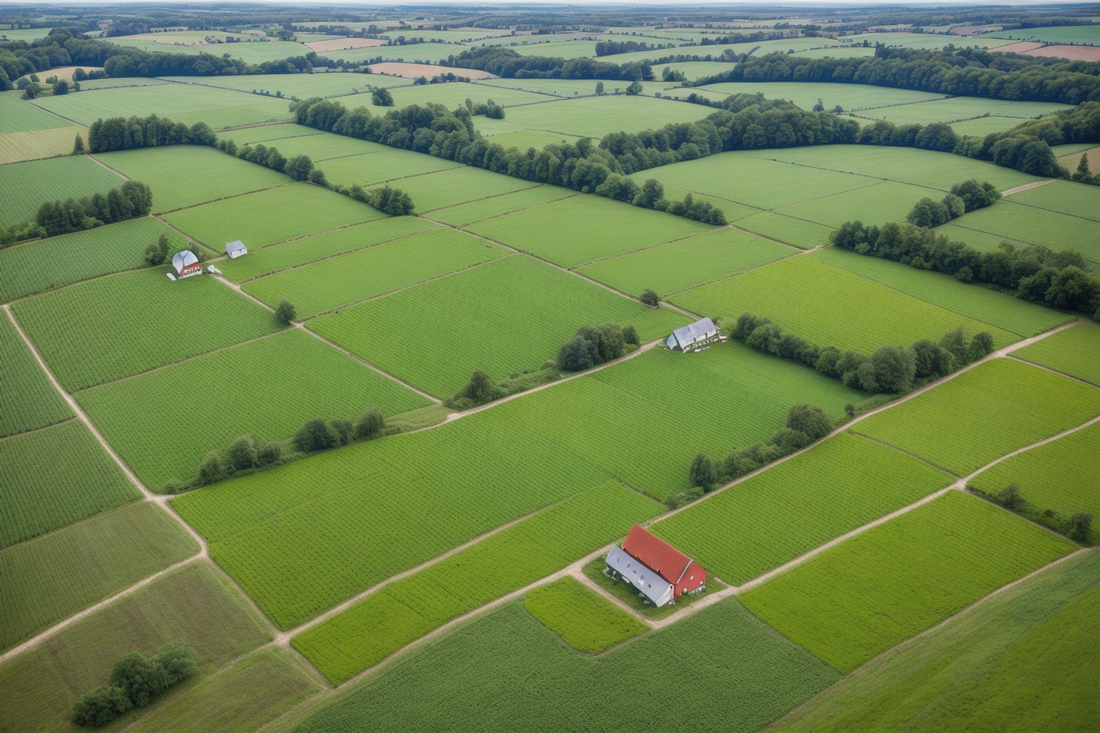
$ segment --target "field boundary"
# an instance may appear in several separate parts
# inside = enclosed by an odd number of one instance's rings
[[[93,154],[85,153],[85,156],[98,165],[110,171],[125,181],[130,181],[131,179],[116,169],[104,163],[97,158]]]
[[[1100,385],[1064,372],[1055,369],[1048,366],[1013,355],[1008,355],[1008,358],[1045,370],[1074,381],[1079,382],[1088,386],[1100,389]]]

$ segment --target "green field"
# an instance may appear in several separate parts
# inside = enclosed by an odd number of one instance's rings
[[[88,129],[80,126],[70,126],[41,130],[18,132],[0,133],[0,164],[6,164],[54,157],[70,154],[77,134],[86,140],[88,133]]]
[[[309,183],[301,182],[218,201],[174,212],[165,216],[166,221],[217,252],[224,252],[225,243],[237,240],[252,248],[379,218],[384,215],[370,206]]]
[[[326,164],[335,159],[400,152],[406,153],[402,158],[406,161],[425,159],[434,160],[429,170],[439,170],[460,165],[453,162],[391,147],[377,143],[322,131],[310,127],[289,123],[236,130],[224,133],[225,137],[234,140],[238,145],[238,150],[248,143],[254,146],[262,144],[269,148],[276,148],[288,159],[296,155],[308,155],[317,166],[328,172],[329,168]]]
[[[860,275],[906,294],[962,315],[1021,336],[1031,336],[1050,329],[1072,319],[1072,315],[1018,299],[1011,294],[961,282],[949,275],[906,266],[890,260],[862,255],[835,247],[830,247],[810,255],[826,264]]]
[[[756,267],[796,253],[793,249],[736,229],[724,228],[718,230],[634,253],[605,260],[580,268],[580,272],[627,293],[638,295],[647,287],[663,296],[727,277],[743,270]]]
[[[244,291],[273,307],[285,298],[295,304],[297,316],[304,319],[353,303],[375,297],[511,254],[510,250],[498,245],[489,245],[482,239],[450,229],[437,229],[393,242],[332,258],[251,281],[244,286]]]
[[[209,77],[196,81],[195,77],[162,77],[168,81],[187,84],[194,84],[246,92],[265,92],[273,97],[280,91],[284,99],[296,96],[303,99],[316,96],[327,97],[365,93],[367,86],[390,86],[389,82],[406,84],[400,80],[354,74],[332,73],[316,73],[312,74],[267,74],[253,79],[247,76]],[[358,99],[341,100],[350,107],[370,104],[369,95]],[[338,57],[338,50],[319,54],[334,58]],[[302,48],[301,56],[309,52],[309,48]]]
[[[11,226],[34,220],[39,207],[45,202],[87,196],[97,193],[106,194],[110,189],[120,187],[124,180],[86,156],[75,156],[0,165],[0,190],[4,190],[4,199],[0,211],[0,226]]]
[[[423,175],[412,175],[394,182],[393,186],[408,194],[415,204],[417,213],[421,214],[442,208],[512,192],[537,187],[536,183],[472,167],[460,167]]]
[[[689,716],[691,729],[752,733],[837,680],[837,673],[758,622],[734,600],[728,600],[598,658],[576,653],[516,603],[481,619],[420,653],[404,660],[341,697],[294,729],[300,733],[331,733],[370,727],[394,732],[436,730],[523,730],[527,731],[606,730],[682,731]]]
[[[608,94],[604,96],[554,101],[509,109],[506,118],[511,123],[530,130],[543,130],[559,134],[584,136],[598,139],[613,132],[637,132],[647,129],[656,129],[671,123],[696,122],[706,117],[710,110],[693,104],[655,99],[649,97]],[[502,93],[494,91],[492,97],[500,104]],[[604,82],[609,92],[616,86],[616,82]],[[618,82],[624,90],[630,83]]]
[[[65,388],[70,392],[124,377],[276,331],[277,325],[269,312],[207,276],[192,277],[185,281],[171,282],[163,275],[164,267],[96,279],[17,302],[11,308]]]
[[[323,170],[330,182],[342,184],[349,187],[356,184],[369,188],[389,181],[393,187],[405,190],[406,179],[428,173],[462,168],[460,164],[423,154],[396,148],[384,148],[375,152],[333,158],[322,161],[317,167]],[[284,145],[292,150],[300,147],[306,155],[312,143],[309,137],[303,137],[299,144],[293,145],[277,142],[271,144],[277,147]],[[443,187],[443,195],[469,194],[469,192],[448,191]],[[413,197],[414,204],[422,211],[423,205],[419,198]],[[352,138],[343,138],[349,147],[358,141]],[[431,191],[426,195],[431,195],[440,191]],[[491,174],[503,179],[499,174]]]
[[[71,707],[85,691],[108,683],[114,659],[135,649],[149,655],[163,644],[180,638],[192,645],[201,659],[201,674],[208,674],[273,637],[243,596],[207,563],[189,564],[59,632],[37,647],[0,665],[0,707],[5,713],[0,723],[0,732],[17,733],[22,731],[65,732],[87,731],[69,722]],[[148,709],[130,713],[105,730],[118,731],[135,720]],[[174,694],[166,697],[174,703]]]
[[[929,195],[929,190],[908,184],[884,181],[858,189],[804,201],[777,209],[778,213],[832,227],[838,227],[846,221],[860,220],[869,224],[904,220],[908,213],[919,200]],[[868,181],[872,179],[861,178],[857,180]],[[939,199],[938,192],[933,195]]]
[[[0,402],[0,437],[6,436],[54,424],[70,418],[74,414],[54,388],[8,317],[5,313],[0,320],[0,363],[4,364],[0,372],[0,393],[5,397]]]
[[[893,409],[877,414],[858,424],[853,430],[915,454],[960,476],[968,474],[1001,456],[1081,424],[1100,413],[1100,390],[1012,359],[997,359],[983,364],[932,390],[926,392]]]
[[[214,148],[195,145],[175,145],[96,154],[95,158],[131,179],[142,181],[151,187],[153,194],[153,213],[162,213],[218,199],[289,183],[291,179],[273,170],[235,158]]]
[[[580,326],[635,320],[643,340],[655,338],[686,320],[678,314],[663,310],[649,310],[640,303],[613,294],[579,278],[524,256],[515,255],[312,320],[309,328],[415,386],[441,398],[450,396],[467,382],[473,371],[481,369],[497,381],[523,370],[537,370],[545,361],[554,359],[559,345],[570,338]],[[554,296],[553,308],[547,308],[546,294]],[[414,328],[409,324],[431,324],[431,328]]]
[[[1100,30],[1093,26],[1085,25],[1083,26],[1057,26],[1038,28],[1028,28],[996,32],[990,35],[993,37],[1055,44],[1100,45]]]
[[[763,212],[736,221],[735,227],[801,248],[807,249],[827,244],[834,228],[772,212]]]
[[[1095,424],[1052,442],[1010,458],[982,473],[968,483],[993,497],[1010,484],[1017,484],[1022,497],[1042,510],[1051,509],[1068,517],[1078,512],[1085,512],[1100,518],[1100,424]]]
[[[185,238],[152,216],[97,228],[0,249],[0,301],[8,301],[89,278],[144,267],[143,254],[147,245],[156,243],[162,234],[168,237],[170,251],[181,249],[186,245]]]
[[[504,243],[566,267],[574,267],[583,263],[645,248],[712,230],[711,226],[660,212],[642,209],[601,197],[592,195],[571,198],[484,221],[468,227],[473,232]]]
[[[567,576],[556,582],[536,588],[526,595],[524,605],[528,612],[577,651],[588,653],[600,653],[624,641],[647,631],[647,626],[629,614],[587,588],[572,577]]]
[[[1073,250],[1079,252],[1094,266],[1100,263],[1100,222],[1015,203],[1014,196],[988,207],[965,215],[946,227],[970,229],[995,237],[997,242],[1004,239],[1017,244],[1027,243],[1045,246],[1053,250]],[[974,243],[980,249],[993,248]],[[958,239],[969,242],[964,234]]]
[[[33,539],[0,550],[0,574],[4,578],[5,602],[0,605],[0,649],[10,648],[57,622],[198,551],[198,545],[166,513],[149,503],[136,503]]]
[[[429,401],[296,328],[283,333],[213,353],[134,378],[80,392],[76,397],[106,438],[147,486],[157,491],[168,479],[189,480],[208,450],[224,451],[238,436],[251,434],[260,441],[287,440],[309,418],[353,420],[370,407],[388,416],[427,405]],[[181,399],[180,385],[203,385],[203,399]],[[158,416],[153,425],[132,419],[138,413]]]
[[[988,114],[992,117],[1002,117],[1011,118],[1010,127],[1029,119],[1073,108],[1067,105],[1043,102],[997,100],[978,97],[951,97],[951,98],[893,107],[859,111],[862,116],[885,119],[897,125],[910,124],[928,124],[936,122],[952,123],[961,120],[968,120]]]
[[[614,482],[575,496],[502,531],[438,563],[383,588],[342,613],[294,638],[292,644],[334,684],[342,683],[401,648],[451,620],[559,570],[588,553],[624,535],[632,525],[650,518],[664,509],[660,505]]]
[[[581,194],[569,189],[548,185],[537,186],[537,187],[504,194],[436,210],[431,213],[431,219],[455,226],[465,226],[472,223],[568,198],[575,198]]]
[[[552,133],[545,131],[516,129],[509,131],[490,131],[485,123],[479,119],[477,123],[478,129],[489,138],[488,142],[501,145],[504,149],[516,148],[525,152],[531,148],[540,150],[548,145],[578,141],[579,137]]]
[[[1051,336],[1015,352],[1014,356],[1064,373],[1100,386],[1100,326],[1086,322]]]
[[[20,99],[17,95],[7,94],[0,94],[0,134],[44,130],[69,127],[71,123]]]
[[[1067,733],[1090,733],[1100,717],[1100,697],[1095,694],[1097,672],[1094,651],[1100,641],[1100,553],[1095,552],[1068,560],[992,598],[963,617],[866,666],[860,673],[846,678],[771,729],[785,733],[834,733],[858,730],[867,733],[892,733],[903,730],[934,730],[946,733],[1000,733],[1006,730],[1055,730]]]
[[[0,495],[0,513],[5,518],[0,527],[0,549],[76,521],[106,511],[141,496],[80,420],[71,420],[64,423],[0,441],[0,483],[5,489]]]
[[[828,550],[790,572],[739,596],[746,607],[771,627],[842,672],[850,672],[879,653],[949,617],[995,589],[1073,551],[1076,545],[982,500],[955,491]]]
[[[833,345],[843,349],[855,349],[870,353],[883,344],[907,345],[922,339],[938,340],[945,333],[962,325],[969,334],[981,331],[991,331],[997,349],[1018,340],[1015,335],[960,315],[810,257],[802,256],[786,260],[677,295],[673,299],[675,303],[696,313],[722,316],[730,322],[745,312],[769,318],[786,330],[820,345]]]
[[[1094,221],[1100,221],[1100,188],[1084,184],[1061,180],[1057,180],[1050,184],[1022,191],[1012,196],[1011,202],[1049,210]],[[1071,170],[1076,171],[1076,161]]]
[[[894,105],[908,104],[943,98],[942,94],[859,84],[808,82],[728,82],[706,86],[701,89],[730,94],[753,94],[762,93],[768,99],[787,99],[805,110],[811,110],[820,98],[829,111],[839,104],[847,112]]]
[[[722,581],[739,585],[845,533],[914,502],[952,482],[950,476],[896,450],[853,435],[841,434],[790,460],[784,462],[652,526],[652,531],[699,562]],[[799,507],[795,513],[784,508]]]
[[[450,109],[454,109],[465,102],[468,98],[476,102],[486,101],[491,98],[499,105],[506,107],[545,100],[545,96],[509,89],[489,89],[466,83],[455,83],[415,86],[411,84],[412,79],[408,79],[409,85],[390,89],[396,107],[406,107],[412,105],[423,105],[429,102],[441,104]],[[460,53],[461,49],[437,46],[431,56],[442,57],[451,53]],[[409,61],[410,55],[421,54],[426,52],[405,52],[405,60]]]

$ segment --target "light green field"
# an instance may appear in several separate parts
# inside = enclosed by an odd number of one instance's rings
[[[162,234],[168,237],[170,253],[183,248],[187,243],[180,234],[157,219],[146,217],[0,249],[0,300],[8,301],[89,278],[144,267],[143,254],[147,245],[156,243]]]
[[[605,260],[580,268],[580,272],[629,294],[636,296],[649,287],[662,296],[724,278],[743,270],[759,266],[796,253],[793,249],[736,229],[724,228],[626,255]]]
[[[142,77],[116,77],[93,80],[88,80],[81,83],[82,90],[90,91],[124,87],[143,87],[164,85],[169,83],[159,79]]]
[[[240,282],[281,270],[368,247],[433,229],[436,225],[416,217],[404,216],[378,219],[334,231],[294,240],[280,244],[250,250],[248,255],[233,260],[225,259],[217,264],[226,278],[234,282]]]
[[[828,243],[833,228],[772,212],[762,212],[736,221],[735,226],[742,229],[804,249],[808,249]]]
[[[4,364],[0,372],[0,393],[5,396],[0,402],[0,437],[6,436],[51,425],[71,418],[74,414],[54,388],[8,317],[5,313],[0,320],[0,363]]]
[[[87,141],[88,129],[81,126],[70,126],[50,129],[19,132],[0,133],[0,164],[6,164],[55,157],[69,154],[73,148],[76,135]]]
[[[536,588],[527,594],[524,600],[524,607],[539,621],[577,651],[589,653],[600,653],[624,641],[647,631],[648,627],[637,619],[587,588],[572,577],[567,576],[556,582]]]
[[[596,730],[668,731],[684,729],[685,710],[691,710],[691,729],[748,733],[761,727],[833,683],[839,675],[803,650],[767,629],[731,599],[598,657],[576,653],[516,603],[480,619],[419,653],[404,659],[317,712],[296,729],[302,733],[329,733],[373,727],[392,732],[438,730],[523,730],[527,731]]]
[[[673,71],[682,72],[689,81],[729,71],[733,69],[736,64],[700,61],[702,62],[685,62],[665,64],[657,64],[654,69],[655,74],[659,80],[664,69],[668,68]]]
[[[1019,339],[1013,334],[936,306],[810,257],[795,257],[674,296],[673,302],[696,313],[721,316],[731,322],[744,312],[769,318],[786,330],[821,346],[832,345],[842,349],[858,349],[869,354],[883,344],[907,345],[922,339],[939,340],[943,334],[962,325],[969,335],[983,330],[991,332],[997,349]]]
[[[874,56],[874,47],[843,47],[831,46],[824,48],[812,49],[796,52],[795,56],[807,58],[850,58]]]
[[[651,526],[653,532],[690,556],[723,581],[739,585],[845,533],[914,502],[952,482],[952,477],[896,450],[850,434],[841,434],[790,460],[784,462]],[[792,513],[783,508],[797,506],[799,511]]]
[[[430,219],[455,226],[466,226],[475,222],[556,201],[563,199],[576,197],[580,195],[573,190],[549,185],[535,187],[433,211]]]
[[[412,63],[436,63],[445,62],[448,55],[457,55],[469,47],[461,45],[443,45],[426,43],[400,46],[383,46],[325,52],[318,55],[337,60],[343,59],[350,67],[373,62],[379,57],[384,61],[402,61]],[[401,79],[404,83],[411,84],[412,79]]]
[[[1051,184],[1028,189],[1012,196],[1011,202],[1053,211],[1094,221],[1100,221],[1100,188],[1080,183],[1061,180],[1057,180]],[[1076,171],[1076,164],[1070,169]]]
[[[1100,390],[1012,359],[996,359],[979,366],[893,409],[877,414],[858,424],[854,430],[912,453],[961,476],[966,475],[999,457],[1081,424],[1100,413]],[[1004,399],[1003,395],[1013,395],[1011,400]]]
[[[461,168],[461,164],[448,161],[428,155],[400,149],[389,148],[373,153],[328,159],[317,166],[324,171],[329,181],[347,186],[358,184],[367,188],[390,181],[394,187],[405,190],[406,177],[418,177],[422,174]],[[302,138],[302,151],[309,150],[309,138]],[[414,197],[414,202],[420,210],[421,201]],[[347,138],[349,143],[355,142],[352,138]]]
[[[860,84],[801,82],[730,82],[706,86],[701,89],[730,94],[752,94],[763,93],[767,99],[787,99],[805,110],[811,110],[820,98],[827,109],[831,110],[838,104],[846,111],[852,111],[938,99],[944,96],[940,94]],[[762,49],[754,55],[761,55],[766,52]]]
[[[518,130],[506,132],[489,132],[483,129],[483,121],[479,118],[475,123],[477,130],[488,136],[488,142],[500,145],[506,149],[516,148],[525,152],[532,148],[539,150],[551,144],[575,143],[579,138],[575,136],[562,135],[545,131],[531,130]]]
[[[176,45],[166,37],[167,34],[158,33],[133,36],[120,36],[110,38],[111,42],[119,45],[130,46],[152,53],[212,54],[219,57],[227,53],[234,59],[240,59],[249,64],[258,64],[268,61],[276,61],[298,56],[305,56],[311,49],[298,43],[273,41],[229,43],[205,45]],[[181,37],[181,42],[191,44],[202,41],[201,35],[197,37]],[[206,30],[194,33],[205,34]]]
[[[989,116],[955,122],[950,125],[958,136],[982,137],[994,133],[1007,131],[1020,124],[1022,120],[1015,117],[1007,117]]]
[[[879,653],[957,613],[986,594],[1073,551],[1076,545],[982,500],[955,491],[825,551],[803,565],[739,597],[747,608],[771,627],[842,672],[848,673]]]
[[[906,266],[890,260],[862,255],[835,247],[830,247],[810,255],[821,262],[865,277],[929,303],[1021,336],[1031,336],[1050,329],[1072,319],[1072,315],[1019,299],[1010,294],[961,282],[949,275]],[[1100,358],[1100,341],[1095,354]]]
[[[423,175],[414,175],[394,181],[392,185],[408,194],[412,199],[419,214],[497,195],[536,187],[536,183],[476,168],[464,166]]]
[[[219,199],[290,183],[291,179],[273,170],[235,158],[214,148],[204,146],[177,145],[98,154],[94,157],[131,179],[145,182],[153,192],[153,213],[162,213]]]
[[[192,77],[163,77],[166,81],[222,88],[237,91],[267,93],[273,97],[280,91],[284,99],[296,96],[303,99],[316,96],[325,97],[352,95],[366,92],[367,86],[388,86],[391,80],[373,75],[334,73],[316,73],[312,74],[267,74],[260,76],[230,77],[206,77],[199,79]],[[370,99],[368,95],[361,100],[343,100],[345,104],[356,106],[360,104],[370,106]],[[318,55],[332,56],[333,52],[326,52]]]
[[[1093,45],[1100,45],[1100,29],[1089,25],[1084,26],[1056,26],[1041,28],[1029,28],[991,33],[992,37],[1000,38],[1056,44]]]
[[[987,114],[991,116],[1013,118],[1018,125],[1027,119],[1050,114],[1073,107],[1054,103],[1010,101],[973,97],[952,97],[952,98],[905,105],[901,106],[859,111],[862,116],[885,119],[898,125],[907,124],[929,124],[935,122],[951,123],[960,120],[967,120]]]
[[[1083,323],[1017,351],[1013,355],[1019,358],[1060,371],[1100,386],[1100,327],[1092,323]]]
[[[121,378],[276,331],[277,325],[270,313],[206,275],[170,283],[162,267],[92,280],[22,300],[11,308],[64,387],[70,392]]]
[[[518,89],[524,91],[561,98],[570,98],[596,95],[596,85],[601,80],[593,79],[551,79],[529,78],[503,78],[501,79],[488,79],[477,82],[478,87],[489,89],[496,88]],[[670,87],[670,83],[659,81],[640,82],[642,88],[641,95],[652,96]],[[607,80],[603,80],[605,96],[612,96],[616,94],[624,95],[629,82]],[[484,127],[500,127],[516,124],[505,120],[476,119],[475,124],[480,131]],[[544,96],[540,101],[550,101]],[[691,91],[684,88],[685,95]]]
[[[525,46],[516,46],[511,49],[523,56],[539,56],[569,59],[590,58],[595,57],[595,41],[589,41],[577,40],[560,42],[549,44],[532,44]]]
[[[69,127],[71,123],[20,99],[18,94],[0,94],[0,134],[44,130]]]
[[[705,118],[711,109],[692,104],[654,99],[645,96],[609,95],[557,101],[508,109],[505,120],[532,130],[544,130],[560,134],[585,136],[597,139],[617,131],[637,132],[647,129],[656,129],[670,123],[694,122]],[[605,82],[605,88],[612,92],[615,85]],[[498,96],[494,91],[493,99],[501,103]],[[624,90],[630,84],[620,81]]]
[[[517,105],[546,100],[545,96],[512,89],[489,89],[476,85],[464,83],[446,83],[442,84],[394,87],[390,89],[394,102],[394,107],[399,108],[414,105],[422,105],[432,102],[444,105],[449,109],[453,109],[470,99],[475,102],[484,102],[491,98],[499,105],[507,108]],[[389,111],[385,108],[374,107],[372,113]],[[510,110],[506,116],[512,115]]]
[[[804,201],[778,209],[779,213],[833,227],[838,227],[845,222],[859,220],[869,224],[904,220],[915,204],[930,193],[928,189],[906,184],[886,181],[858,189]],[[940,198],[937,191],[933,196]]]
[[[524,256],[515,255],[372,301],[310,321],[309,328],[407,382],[438,397],[449,397],[466,383],[473,371],[481,369],[497,381],[520,371],[538,369],[543,362],[554,359],[559,345],[570,338],[580,326],[640,319],[637,327],[645,340],[660,336],[671,323],[685,320],[679,314],[649,310],[640,303],[613,294],[579,278]],[[552,293],[554,308],[546,308],[547,296]],[[409,324],[431,324],[431,328],[412,328]]]
[[[199,547],[181,528],[160,509],[148,503],[135,503],[112,512],[0,550],[0,571],[4,577],[5,601],[0,607],[0,648],[8,649],[55,623],[127,587],[142,578],[182,560],[198,551]]]
[[[297,316],[304,319],[347,305],[405,288],[511,254],[510,250],[498,245],[489,245],[482,239],[450,229],[437,229],[383,245],[372,247],[253,280],[244,286],[244,291],[275,308],[284,297],[295,304]]]
[[[991,236],[988,241],[1007,239],[1018,244],[1022,242],[1044,246],[1056,251],[1065,250],[1077,251],[1093,264],[1100,264],[1100,222],[1015,203],[1011,198],[997,202],[992,206],[969,213],[947,225],[954,231],[958,229],[972,229]],[[968,241],[965,234],[958,239]],[[982,239],[981,233],[974,239]],[[975,244],[979,249],[987,248]]]
[[[315,165],[333,158],[388,152],[396,149],[381,144],[318,130],[291,123],[236,130],[224,133],[225,137],[234,140],[238,145],[238,150],[246,144],[263,144],[269,148],[276,148],[288,159],[299,154],[308,155]],[[457,165],[449,161],[439,160],[439,165]],[[429,157],[414,153],[417,158]]]
[[[1096,517],[1100,516],[1100,424],[1096,424],[1008,459],[980,474],[969,484],[994,497],[1009,484],[1017,484],[1022,497],[1042,510],[1052,509],[1068,518],[1079,511],[1089,513]]]
[[[633,524],[650,518],[664,509],[660,505],[614,482],[570,498],[421,571],[393,583],[342,613],[294,638],[292,642],[334,685],[342,683],[439,626],[490,601],[528,585],[624,535]]]
[[[195,649],[201,660],[200,674],[204,676],[273,637],[242,594],[206,563],[196,562],[170,574],[60,631],[37,647],[0,665],[0,708],[4,709],[4,731],[86,732],[69,721],[72,705],[88,690],[108,683],[113,662],[121,655],[136,650],[149,655],[161,645],[181,638]],[[118,731],[130,724],[149,709],[129,713],[103,730]],[[170,703],[184,697],[165,696]]]
[[[165,84],[145,87],[100,89],[91,92],[38,98],[35,104],[64,118],[86,126],[100,118],[139,116],[144,117],[153,113],[190,125],[203,121],[215,130],[233,126],[252,124],[291,118],[286,100],[255,96],[246,96],[238,92],[191,85]]]
[[[237,197],[233,197],[170,213],[164,217],[169,223],[218,252],[224,252],[225,244],[239,239],[248,247],[252,248],[380,218],[385,215],[372,207],[313,184],[300,182]]]
[[[0,482],[5,487],[0,496],[0,510],[5,518],[0,530],[0,549],[115,507],[141,496],[81,422],[71,420],[64,423],[0,441]]]
[[[4,191],[3,201],[0,205],[0,226],[10,226],[34,220],[39,208],[43,202],[90,196],[95,193],[106,194],[110,189],[120,187],[124,180],[85,156],[75,156],[17,163],[0,166],[0,190]]]
[[[314,418],[353,420],[371,407],[388,416],[427,405],[428,401],[297,328],[280,334],[241,345],[130,379],[79,393],[76,397],[106,438],[145,483],[156,491],[169,479],[189,480],[208,450],[224,451],[237,437],[247,433],[262,441],[286,440],[307,420]],[[182,400],[177,385],[203,385],[204,399]],[[157,414],[155,425],[133,420],[135,414]]]
[[[955,733],[999,733],[1009,728],[1089,733],[1100,716],[1100,699],[1095,694],[1096,665],[1093,652],[1100,640],[1100,553],[1093,552],[1067,561],[991,598],[966,615],[867,665],[858,675],[849,676],[769,730],[787,733],[832,733],[855,730],[876,733],[924,729]]]
[[[571,198],[484,221],[468,227],[473,232],[522,250],[566,267],[574,267],[583,263],[644,248],[713,230],[713,226],[660,212],[633,207],[628,204],[592,195]]]

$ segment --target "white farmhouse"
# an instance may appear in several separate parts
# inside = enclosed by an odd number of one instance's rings
[[[676,330],[666,339],[665,345],[667,349],[687,352],[700,349],[719,339],[719,332],[711,318],[705,318]]]

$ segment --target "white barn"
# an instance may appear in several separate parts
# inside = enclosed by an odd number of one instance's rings
[[[666,340],[665,345],[668,349],[686,352],[701,348],[719,339],[719,332],[712,319],[708,317],[674,331]]]
[[[195,254],[189,250],[185,250],[178,251],[172,258],[171,263],[176,272],[175,276],[170,272],[166,274],[170,280],[175,280],[201,274],[201,266]]]
[[[665,579],[656,571],[648,567],[619,547],[613,547],[606,559],[607,568],[615,572],[617,576],[629,582],[651,602],[658,607],[668,605],[674,598],[674,585]]]
[[[230,259],[235,259],[248,253],[248,250],[241,240],[236,240],[225,245],[225,251]]]

